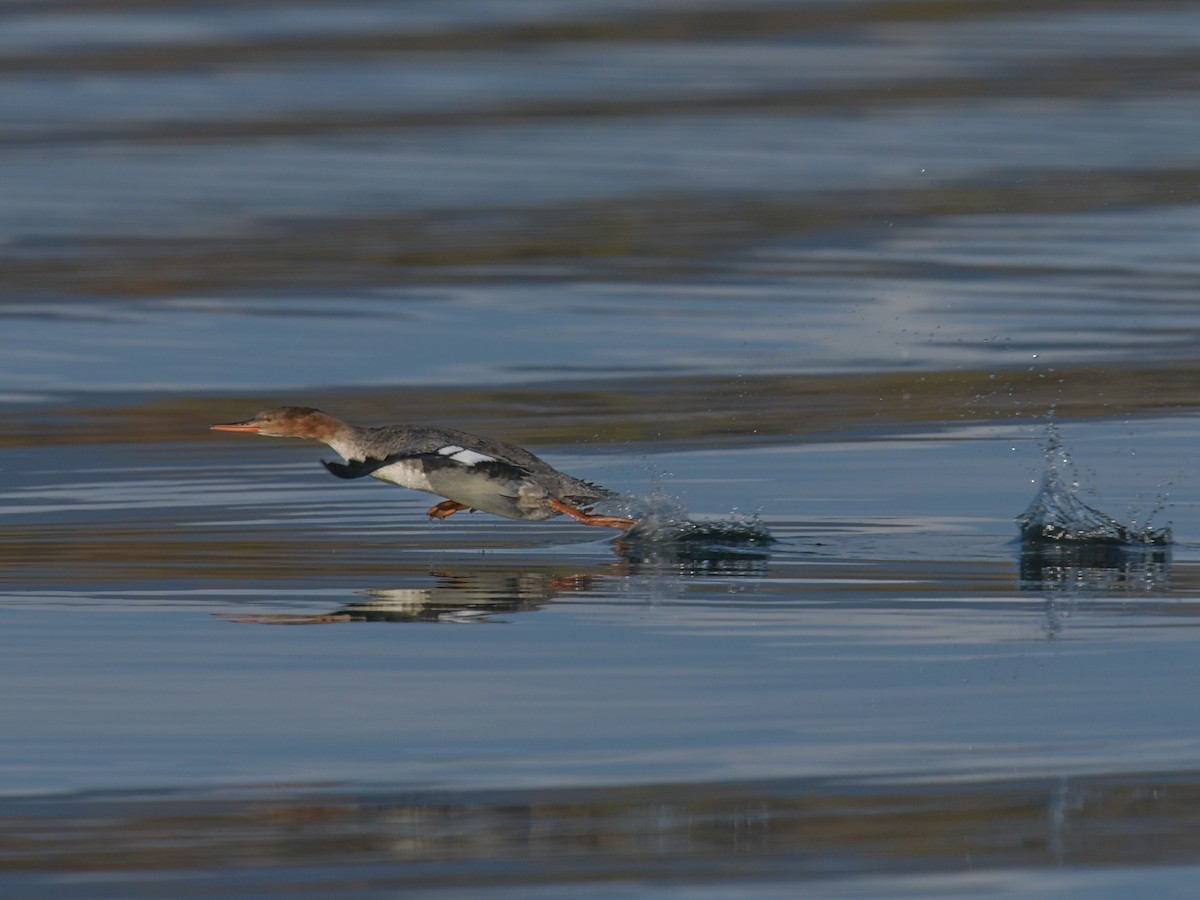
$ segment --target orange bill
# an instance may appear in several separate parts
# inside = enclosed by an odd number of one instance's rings
[[[210,430],[237,432],[257,433],[261,426],[256,422],[252,420],[239,423],[215,424],[210,426]]]

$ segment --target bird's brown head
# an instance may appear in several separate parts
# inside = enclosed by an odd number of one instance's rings
[[[324,441],[337,429],[339,423],[332,417],[317,408],[286,406],[261,411],[254,418],[241,422],[211,425],[210,430],[250,433],[273,437],[291,437]]]

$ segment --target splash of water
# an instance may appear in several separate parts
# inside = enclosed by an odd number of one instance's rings
[[[1017,519],[1023,542],[1035,544],[1077,544],[1123,546],[1164,546],[1170,544],[1172,537],[1170,526],[1154,528],[1147,517],[1146,523],[1123,523],[1083,502],[1078,495],[1079,483],[1074,464],[1061,442],[1056,427],[1049,423],[1045,448],[1046,470],[1040,489],[1029,506]]]
[[[638,503],[637,523],[619,539],[619,550],[624,557],[637,561],[672,563],[702,563],[713,568],[735,568],[738,561],[763,561],[768,555],[768,549],[775,541],[768,528],[758,518],[734,514],[719,518],[698,518],[693,516],[677,498],[667,493],[657,482],[652,494]]]

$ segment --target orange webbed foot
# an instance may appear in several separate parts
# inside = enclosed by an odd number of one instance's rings
[[[469,508],[465,505],[451,500],[445,500],[435,505],[428,510],[427,514],[430,519],[442,520],[458,511]]]
[[[581,524],[627,530],[635,524],[635,519],[613,516],[609,516],[591,513],[590,509],[580,509],[555,498],[546,501],[548,506],[558,512],[568,516]]]

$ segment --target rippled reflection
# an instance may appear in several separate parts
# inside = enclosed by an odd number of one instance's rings
[[[1168,547],[1152,548],[1099,544],[1068,545],[1037,542],[1022,543],[1019,558],[1019,582],[1022,589],[1067,595],[1104,594],[1156,594],[1169,591],[1171,586],[1172,553]]]
[[[982,782],[928,781],[916,784],[792,779],[767,781],[503,791],[386,790],[340,786],[308,791],[279,786],[154,793],[72,795],[58,798],[0,799],[0,884],[52,875],[80,889],[102,889],[115,875],[136,870],[139,892],[194,888],[195,871],[224,871],[220,885],[269,893],[290,887],[303,868],[306,889],[330,895],[421,888],[446,878],[460,890],[486,891],[501,882],[512,892],[554,885],[564,891],[603,872],[606,881],[701,882],[729,889],[776,877],[799,883],[880,875],[902,879],[920,872],[963,873],[985,869],[997,874],[1136,864],[1196,865],[1200,860],[1200,774],[1186,771],[1095,777],[1033,777]]]

